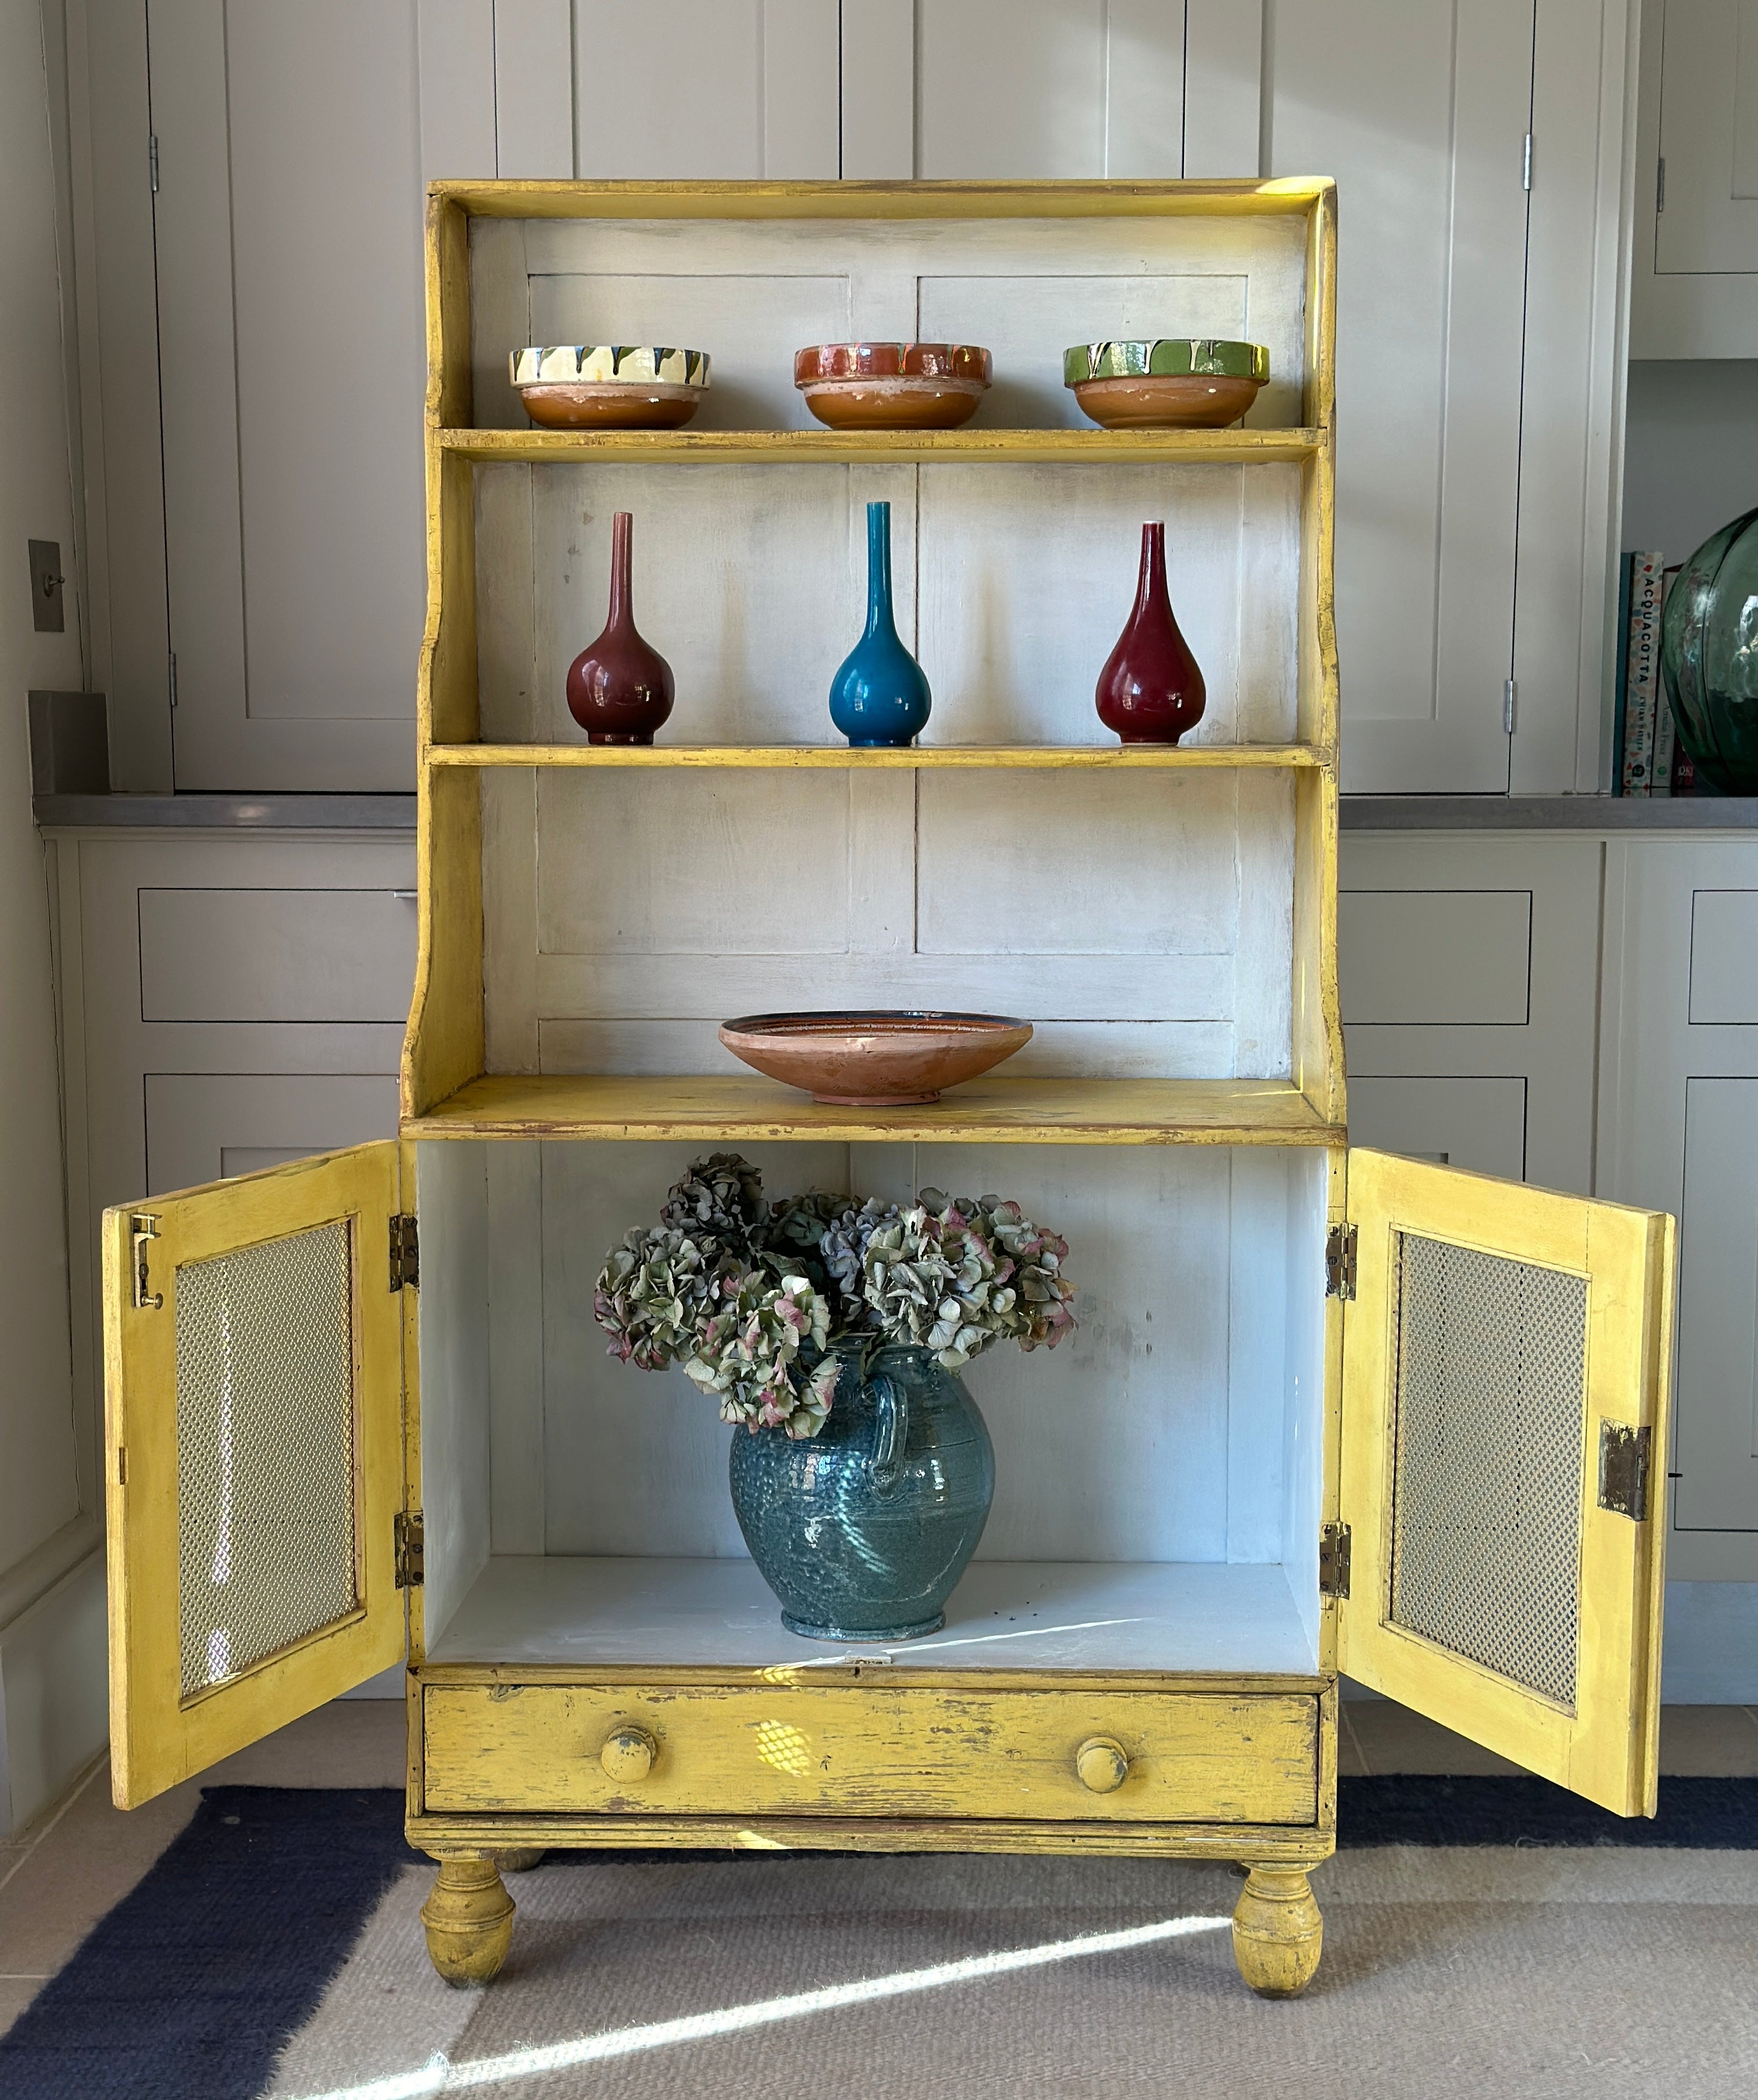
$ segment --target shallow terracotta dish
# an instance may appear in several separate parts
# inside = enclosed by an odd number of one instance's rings
[[[969,345],[865,342],[807,346],[795,355],[795,381],[814,417],[831,428],[850,430],[955,428],[971,419],[991,380],[991,360],[987,349]]]
[[[549,428],[677,428],[692,418],[710,385],[710,360],[706,353],[671,346],[527,346],[510,355],[510,377],[533,421]]]
[[[1064,381],[1085,413],[1108,430],[1178,427],[1224,427],[1245,414],[1268,377],[1268,352],[1264,346],[1217,339],[1161,339],[1095,343],[1073,346],[1064,353]]]
[[[899,1106],[934,1102],[944,1088],[975,1079],[1012,1055],[1032,1039],[1032,1025],[1011,1017],[957,1012],[873,1010],[833,1010],[747,1016],[722,1024],[719,1039],[734,1055],[766,1075],[811,1092],[815,1101],[835,1106]]]

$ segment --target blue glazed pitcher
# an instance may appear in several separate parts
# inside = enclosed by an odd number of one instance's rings
[[[983,1419],[966,1388],[925,1349],[892,1344],[873,1352],[862,1379],[861,1345],[852,1340],[834,1345],[841,1365],[829,1415],[817,1438],[791,1440],[778,1430],[734,1432],[729,1473],[734,1508],[753,1560],[781,1602],[783,1626],[807,1639],[888,1641],[918,1638],[942,1626],[945,1601],[968,1564],[988,1519],[994,1489],[994,1454]]]
[[[930,687],[919,666],[903,645],[896,630],[892,593],[889,502],[870,502],[868,507],[869,602],[866,629],[833,679],[829,703],[832,722],[853,746],[909,746],[928,720],[931,707]]]

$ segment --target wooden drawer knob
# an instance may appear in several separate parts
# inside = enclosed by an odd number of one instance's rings
[[[631,1725],[619,1727],[606,1740],[600,1752],[600,1761],[606,1775],[616,1782],[630,1783],[640,1780],[649,1774],[657,1757],[657,1746],[652,1736],[641,1728]]]
[[[1076,1754],[1076,1769],[1082,1783],[1095,1793],[1108,1793],[1121,1787],[1129,1771],[1129,1758],[1121,1745],[1111,1737],[1094,1737],[1082,1744]]]

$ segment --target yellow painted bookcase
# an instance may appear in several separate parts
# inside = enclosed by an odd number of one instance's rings
[[[440,183],[429,196],[428,617],[419,681],[420,962],[402,1073],[400,1137],[112,1211],[105,1224],[113,1770],[117,1801],[135,1804],[377,1672],[407,1662],[409,1838],[438,1863],[425,1917],[435,1964],[456,1982],[492,1976],[513,1929],[504,1875],[551,1848],[707,1846],[1134,1854],[1240,1862],[1237,1962],[1258,1991],[1298,1992],[1318,1962],[1322,1924],[1307,1877],[1335,1846],[1338,1674],[1349,1674],[1621,1814],[1654,1811],[1672,1221],[1347,1147],[1336,965],[1338,688],[1333,626],[1334,190],[1316,179],[1143,184]],[[996,1445],[996,1507],[941,1632],[918,1643],[841,1646],[793,1637],[742,1550],[725,1493],[726,1431],[686,1385],[610,1361],[590,1312],[601,1255],[707,1148],[744,1152],[782,1189],[999,1189],[1068,1238],[1080,1330],[1055,1354],[995,1352],[967,1373]],[[714,1024],[751,1009],[857,1004],[1020,1012],[1038,1032],[1012,1065],[925,1108],[830,1108],[733,1066]],[[1271,381],[1237,429],[1116,435],[1081,426],[1059,370],[1066,343],[1117,333],[1249,337],[1270,346]],[[859,336],[982,341],[998,375],[976,424],[951,434],[840,434],[809,427],[790,376],[799,344]],[[696,425],[676,433],[534,433],[507,382],[510,348],[571,341],[679,342],[711,351],[716,382]],[[1175,750],[1099,743],[1091,688],[1128,608],[1142,519],[1165,519],[1174,603],[1208,680],[1208,714]],[[825,693],[861,622],[862,511],[892,502],[901,622],[934,685],[934,715],[916,748],[855,751],[827,744]],[[564,712],[564,668],[601,624],[612,511],[635,514],[637,618],[677,673],[676,712],[654,748],[588,748]]]

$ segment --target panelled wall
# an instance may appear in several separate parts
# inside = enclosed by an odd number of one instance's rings
[[[1681,1273],[1673,1449],[1668,1460],[1668,1587],[1665,1698],[1710,1704],[1758,1698],[1758,834],[1748,828],[1668,836],[1662,832],[1346,832],[1340,866],[1339,946],[1351,1141],[1673,1213],[1680,1219]]]
[[[1631,0],[1501,0],[1469,8],[1382,0],[672,0],[663,19],[610,0],[68,0],[80,168],[76,213],[95,319],[83,386],[94,435],[96,682],[112,695],[120,784],[141,788],[397,788],[410,784],[411,669],[420,630],[420,186],[432,175],[1014,178],[1330,173],[1341,182],[1337,623],[1345,676],[1346,787],[1386,792],[1592,790],[1602,777],[1602,672],[1622,381],[1619,287]],[[1167,311],[1138,324],[1195,333],[1192,315]]]

